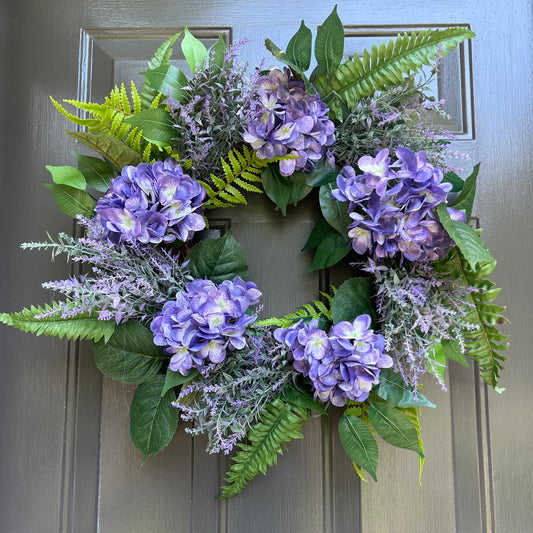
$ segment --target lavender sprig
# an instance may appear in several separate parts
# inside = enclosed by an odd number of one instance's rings
[[[376,306],[380,316],[385,343],[385,348],[394,360],[394,370],[402,375],[406,383],[410,383],[416,390],[421,376],[428,370],[436,376],[442,388],[446,390],[445,384],[440,378],[438,363],[431,357],[434,345],[446,339],[452,339],[458,342],[462,353],[466,352],[464,333],[477,328],[464,319],[472,307],[465,297],[476,290],[440,274],[433,270],[430,264],[405,264],[401,267],[389,267],[383,264],[377,265],[371,259],[362,269],[372,273],[375,278],[377,289]]]
[[[203,376],[200,380],[194,381],[184,388],[173,405],[180,410],[182,420],[195,422],[193,426],[185,430],[192,435],[208,434],[207,452],[212,453],[223,451],[227,455],[238,442],[244,438],[251,426],[257,422],[265,406],[282,393],[283,389],[295,379],[297,374],[289,360],[288,349],[273,338],[271,331],[266,328],[254,326],[253,331],[246,330],[246,346],[239,350],[230,349],[225,361],[220,365],[211,368],[208,374]]]

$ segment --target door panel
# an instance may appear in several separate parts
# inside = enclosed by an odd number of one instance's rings
[[[485,229],[484,237],[500,262],[493,281],[505,288],[502,299],[508,303],[513,344],[502,380],[503,396],[486,390],[474,369],[449,368],[447,394],[427,379],[423,392],[439,406],[422,412],[422,426],[427,459],[419,488],[417,455],[380,445],[379,482],[360,483],[337,438],[336,417],[309,419],[304,428],[305,440],[292,442],[267,477],[259,476],[242,494],[226,502],[215,502],[229,461],[227,457],[206,455],[204,439],[191,439],[181,428],[169,447],[143,464],[140,452],[130,443],[128,406],[135,388],[102,377],[95,367],[90,348],[0,328],[4,366],[0,379],[0,530],[7,533],[59,531],[63,533],[147,531],[240,532],[422,533],[530,531],[532,420],[527,414],[532,398],[533,369],[524,317],[532,313],[526,274],[532,255],[528,239],[533,220],[528,202],[532,195],[530,142],[532,130],[531,81],[531,3],[517,0],[511,9],[495,1],[376,2],[370,3],[339,1],[338,11],[346,27],[347,55],[399,31],[430,26],[469,25],[478,36],[442,63],[440,80],[435,89],[449,101],[450,128],[457,133],[456,149],[471,154],[466,170],[479,160],[483,162],[475,214]],[[199,2],[61,1],[44,3],[35,1],[0,6],[0,31],[4,97],[0,107],[5,171],[0,181],[3,200],[1,242],[0,311],[7,311],[50,300],[38,283],[67,276],[70,268],[62,260],[51,264],[46,254],[21,252],[18,243],[73,229],[68,219],[59,213],[41,183],[47,179],[44,164],[72,164],[71,149],[80,149],[61,132],[67,125],[52,107],[47,97],[102,99],[114,84],[133,78],[161,41],[186,26],[209,45],[220,31],[230,43],[247,36],[253,41],[241,48],[240,56],[254,66],[265,56],[267,65],[274,62],[262,45],[266,36],[283,47],[303,17],[314,32],[333,7],[322,2],[249,2],[224,0]],[[214,231],[232,230],[248,257],[250,276],[265,293],[263,316],[285,314],[346,276],[338,272],[305,274],[312,257],[299,252],[317,218],[312,197],[282,218],[267,199],[251,195],[249,207],[212,213]]]

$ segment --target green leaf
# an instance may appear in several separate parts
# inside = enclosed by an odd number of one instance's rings
[[[437,407],[431,402],[419,391],[415,397],[413,388],[406,385],[401,374],[394,372],[391,368],[381,369],[379,376],[379,384],[373,388],[373,391],[381,398],[398,407],[419,407],[423,406],[430,407]]]
[[[451,183],[452,185],[451,193],[459,193],[462,189],[464,185],[464,180],[460,177],[453,171],[450,171],[444,174],[442,182],[445,183]]]
[[[471,267],[458,248],[454,247],[449,250],[447,256],[443,259],[433,263],[435,269],[440,272],[444,272],[451,278],[462,280],[465,285],[478,289],[466,296],[466,301],[473,306],[465,318],[466,321],[472,324],[478,328],[463,333],[466,342],[467,356],[479,363],[480,374],[488,385],[495,387],[498,381],[500,371],[506,358],[499,352],[507,349],[508,345],[502,343],[508,336],[501,333],[495,326],[508,323],[508,321],[501,313],[505,308],[489,304],[498,296],[499,290],[494,288],[494,284],[486,278],[495,268],[496,260],[477,263],[475,268]]]
[[[342,121],[342,108],[353,109],[361,99],[373,95],[375,92],[403,84],[405,76],[416,72],[425,65],[430,65],[437,55],[445,55],[463,41],[475,35],[470,29],[454,27],[441,30],[424,30],[398,36],[395,41],[383,42],[372,47],[371,52],[365,50],[362,59],[356,54],[353,59],[340,64],[333,72],[323,67],[324,72],[319,72],[312,78],[323,100],[330,108],[330,115]]]
[[[194,75],[196,73],[197,65],[202,64],[207,57],[207,50],[204,44],[192,35],[186,27],[185,29],[185,33],[181,45],[183,53],[192,72]]]
[[[306,272],[311,272],[315,270],[328,268],[336,264],[349,254],[351,250],[350,240],[341,235],[328,224],[328,225],[331,230],[318,245],[312,264]]]
[[[173,391],[169,390],[165,395],[161,396],[161,392],[165,382],[165,375],[156,375],[148,381],[138,386],[133,397],[130,409],[130,433],[133,443],[143,454],[145,460],[151,455],[159,452],[169,443],[176,431],[178,420],[178,409],[172,406],[171,402],[175,401],[176,397]]]
[[[419,455],[424,456],[419,444],[417,431],[406,415],[394,407],[380,402],[370,404],[368,411],[368,417],[373,427],[383,440],[394,446],[414,451]]]
[[[173,52],[172,47],[174,43],[179,37],[181,33],[178,33],[166,41],[159,47],[154,56],[148,63],[149,69],[153,71],[164,65],[169,65],[171,57]],[[159,91],[152,86],[146,77],[146,72],[142,73],[145,77],[142,88],[141,95],[140,94],[142,105],[146,108],[151,108],[152,103],[159,93]]]
[[[308,185],[314,187],[323,185],[328,183],[335,182],[339,173],[338,169],[332,168],[328,168],[322,163],[321,165],[320,162],[312,172],[306,174],[306,181]]]
[[[298,67],[298,72],[304,72],[309,69],[312,51],[312,33],[310,29],[306,27],[303,20],[302,21],[300,27],[296,34],[292,37],[287,46],[286,55],[292,63]]]
[[[71,166],[53,166],[47,165],[46,167],[52,175],[53,182],[59,185],[66,185],[79,190],[85,190],[86,186],[86,180],[83,174],[77,169]]]
[[[218,41],[211,47],[209,55],[210,59],[210,66],[216,66],[222,68],[224,64],[224,60],[226,55],[227,50],[227,46],[225,41],[221,34],[219,34]]]
[[[0,322],[14,327],[22,331],[33,333],[37,335],[56,336],[60,338],[65,337],[69,340],[86,339],[96,342],[102,338],[109,340],[114,330],[115,324],[113,320],[106,321],[98,319],[97,314],[82,313],[66,318],[61,318],[64,302],[52,302],[52,305],[45,304],[44,308],[37,306],[10,314],[0,313]],[[45,313],[52,315],[41,318],[35,317]]]
[[[446,360],[443,349],[442,344],[438,343],[433,345],[430,349],[428,353],[429,359],[427,363],[428,371],[438,379],[438,381],[444,383],[444,373],[446,365]]]
[[[345,237],[347,237],[348,231],[348,226],[353,222],[348,213],[348,208],[347,203],[336,200],[332,195],[332,190],[337,188],[334,183],[328,183],[320,186],[319,196],[319,200],[322,213],[324,217],[332,227],[336,229],[339,233]]]
[[[192,276],[197,279],[202,279],[206,278],[218,284],[225,280],[232,280],[238,276],[245,280],[247,279],[248,269],[245,255],[237,241],[233,237],[230,229],[223,237],[214,239],[207,239],[196,244],[188,254],[189,266]]]
[[[367,471],[375,481],[377,481],[376,472],[378,460],[378,446],[370,430],[364,422],[354,415],[345,414],[340,418],[338,428],[341,443],[348,457],[359,467]]]
[[[312,191],[312,187],[307,184],[307,176],[303,172],[297,171],[288,177],[289,182],[291,189],[290,202],[296,206],[298,202],[304,198]]]
[[[307,242],[301,251],[309,249],[317,248],[323,239],[327,238],[334,230],[325,219],[321,217],[315,225]]]
[[[164,361],[169,358],[165,355],[162,348],[154,344],[152,331],[133,319],[117,326],[111,338],[106,342],[101,341],[95,344],[94,351],[96,364],[101,372],[118,381],[133,384],[139,384],[148,380],[158,372]]]
[[[476,182],[480,166],[479,162],[474,168],[472,174],[465,180],[463,188],[458,196],[450,206],[458,210],[464,210],[466,214],[466,220],[468,221],[471,217],[474,199],[476,192]]]
[[[281,454],[288,441],[295,439],[302,438],[301,429],[306,418],[306,410],[301,408],[290,405],[277,398],[270,404],[266,406],[261,416],[260,422],[251,428],[248,434],[248,443],[238,443],[238,451],[233,459],[233,463],[226,477],[226,485],[222,489],[221,501],[237,494],[259,473],[266,473],[267,468],[277,462],[277,453]]]
[[[66,185],[44,184],[45,187],[52,191],[55,201],[60,210],[74,219],[79,213],[89,218],[93,216],[95,203],[87,192]]]
[[[172,126],[170,118],[170,113],[164,109],[157,108],[145,109],[138,114],[124,119],[124,122],[138,128],[142,133],[143,138],[152,143],[163,148],[171,145],[171,140],[177,136],[176,130]]]
[[[99,135],[86,132],[78,132],[66,131],[66,133],[75,139],[98,153],[106,159],[119,170],[128,165],[137,166],[141,161],[140,155],[121,141],[115,138],[110,135],[104,134]]]
[[[286,216],[286,208],[290,201],[292,188],[290,183],[287,177],[281,175],[277,162],[273,164],[269,164],[263,171],[261,175],[264,190],[267,195],[280,209],[283,215]]]
[[[187,91],[182,88],[188,85],[188,81],[184,73],[174,65],[168,64],[166,65],[162,65],[155,69],[139,73],[144,75],[149,84],[158,93],[162,93],[166,98],[169,94],[172,98],[178,101],[183,101],[183,97],[188,95]]]
[[[314,396],[312,392],[300,385],[295,383],[295,384],[289,386],[284,389],[283,394],[285,400],[294,406],[317,411],[325,415],[328,414],[322,403],[314,399]]]
[[[75,153],[77,160],[78,170],[84,175],[88,185],[101,192],[106,192],[110,185],[110,180],[114,178],[114,173],[111,167],[104,161],[98,158]]]
[[[318,30],[315,42],[315,56],[319,67],[323,69],[326,73],[331,74],[341,63],[344,51],[344,31],[342,23],[337,13],[337,6],[335,6],[332,12]]]
[[[444,356],[448,359],[453,360],[457,362],[466,367],[470,367],[465,357],[465,354],[462,353],[458,342],[454,340],[448,339],[442,339],[441,343],[443,350]]]
[[[441,203],[436,210],[441,223],[450,237],[453,240],[472,269],[476,268],[477,263],[494,260],[494,259],[475,230],[466,224],[460,221],[454,220],[450,217],[445,204]]]
[[[367,278],[352,278],[343,283],[336,292],[332,302],[332,320],[334,324],[343,321],[353,322],[359,316],[365,314],[370,315],[373,326],[377,320],[372,300],[373,295],[371,283]]]
[[[161,396],[163,396],[171,389],[175,387],[179,386],[192,380],[198,375],[198,371],[196,369],[192,369],[189,375],[185,376],[178,372],[172,371],[169,367],[167,369],[164,386],[161,392]]]

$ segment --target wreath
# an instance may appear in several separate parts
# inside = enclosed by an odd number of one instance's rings
[[[374,433],[390,444],[424,456],[419,421],[420,407],[435,407],[421,392],[420,378],[429,371],[445,389],[444,370],[449,359],[468,366],[467,358],[476,362],[483,379],[496,389],[506,344],[496,325],[505,323],[504,308],[491,303],[499,292],[487,278],[496,264],[476,230],[466,223],[471,217],[479,165],[464,181],[450,163],[449,134],[428,128],[428,116],[443,113],[441,102],[430,96],[428,84],[437,71],[441,57],[474,34],[468,28],[432,29],[405,34],[344,61],[344,30],[335,8],[319,29],[314,42],[315,69],[309,74],[313,49],[312,32],[303,23],[283,51],[268,39],[265,45],[284,66],[249,71],[236,58],[241,42],[228,47],[222,38],[209,50],[186,29],[180,44],[192,74],[187,75],[169,62],[177,34],[159,47],[144,75],[143,89],[115,87],[102,104],[65,100],[79,112],[74,114],[52,99],[57,110],[80,128],[66,133],[101,157],[76,154],[77,166],[48,166],[53,182],[47,184],[59,208],[85,229],[81,238],[64,233],[48,242],[24,243],[22,248],[45,249],[84,266],[88,273],[42,285],[65,296],[64,300],[0,316],[4,323],[33,333],[93,341],[97,368],[115,380],[137,385],[130,411],[132,440],[146,458],[168,445],[181,417],[191,435],[207,434],[209,453],[235,453],[220,498],[233,497],[260,472],[275,463],[286,442],[300,437],[306,417],[342,408],[338,429],[341,442],[361,478],[364,470],[376,480],[378,449]],[[284,215],[310,193],[318,197],[321,215],[303,248],[316,250],[309,271],[329,268],[342,261],[352,264],[358,274],[282,318],[259,318],[262,292],[248,277],[246,257],[230,231],[217,238],[205,238],[210,209],[243,206],[249,193],[265,193]]]

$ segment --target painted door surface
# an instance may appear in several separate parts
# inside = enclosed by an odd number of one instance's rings
[[[512,346],[500,386],[508,389],[502,396],[484,388],[473,369],[451,366],[448,375],[449,391],[445,394],[428,379],[423,392],[439,406],[421,418],[427,458],[420,488],[416,454],[381,445],[378,482],[360,483],[337,440],[335,419],[310,418],[304,428],[305,440],[292,442],[267,477],[256,478],[242,494],[224,503],[215,502],[229,458],[206,455],[202,439],[193,440],[180,429],[168,448],[142,465],[142,454],[130,443],[128,406],[135,388],[103,378],[95,368],[90,347],[1,328],[0,415],[0,533],[96,532],[348,533],[524,533],[532,531],[532,516],[533,376],[529,320],[533,311],[530,283],[533,176],[532,6],[529,0],[341,1],[338,10],[348,36],[346,54],[354,54],[375,41],[414,28],[456,25],[471,27],[478,35],[444,62],[438,89],[449,102],[450,126],[457,134],[456,148],[472,155],[464,170],[482,160],[476,215],[485,229],[484,238],[500,262],[492,279],[505,289],[501,299],[507,303]],[[5,0],[0,4],[1,148],[0,311],[12,311],[51,300],[39,283],[69,276],[69,266],[60,259],[51,264],[48,254],[23,252],[18,244],[72,229],[70,222],[57,210],[42,183],[48,179],[44,165],[72,164],[73,141],[61,132],[70,126],[54,110],[48,97],[98,99],[142,69],[159,43],[186,26],[209,45],[221,32],[229,43],[248,36],[252,41],[241,49],[241,57],[253,65],[274,62],[262,45],[266,36],[283,47],[304,18],[314,32],[334,6],[324,1],[160,0]],[[248,257],[250,276],[265,293],[264,316],[285,314],[311,298],[328,282],[326,274],[305,274],[312,257],[299,252],[317,217],[311,200],[282,218],[269,201],[256,196],[246,209],[212,214],[219,229],[230,227]]]

